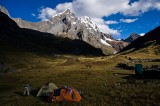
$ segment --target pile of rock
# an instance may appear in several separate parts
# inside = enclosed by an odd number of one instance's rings
[[[146,78],[158,79],[156,78],[160,79],[160,65],[153,65],[150,67],[144,67],[143,70],[143,76]]]
[[[130,57],[127,59],[129,60],[136,63],[137,62],[160,62],[160,59],[144,59],[134,58],[134,59]]]

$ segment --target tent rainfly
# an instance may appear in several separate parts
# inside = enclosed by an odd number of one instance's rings
[[[58,89],[58,87],[53,83],[46,83],[48,84],[44,84],[41,88],[37,94],[37,96],[49,96],[51,93],[52,92],[56,89]]]

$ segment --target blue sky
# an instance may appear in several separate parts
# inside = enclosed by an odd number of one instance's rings
[[[101,31],[107,33],[112,34],[115,38],[119,39],[128,37],[131,33],[143,34],[155,28],[160,25],[160,0],[0,0],[0,4],[6,7],[10,13],[11,17],[18,18],[18,17],[28,21],[35,22],[47,20],[57,13],[61,12],[67,9],[69,9],[75,13],[77,17],[89,16],[97,25]]]

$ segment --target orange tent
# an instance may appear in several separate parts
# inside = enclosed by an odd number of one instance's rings
[[[65,101],[74,102],[79,102],[83,99],[82,98],[76,89],[67,87],[68,88],[62,88],[58,89],[51,93],[48,99],[49,103],[50,101],[61,102]]]

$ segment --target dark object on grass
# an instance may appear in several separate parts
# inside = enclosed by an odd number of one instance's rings
[[[136,64],[135,67],[135,73],[136,77],[140,78],[149,79],[160,79],[160,69],[158,65],[152,65],[151,67],[143,68],[143,65],[141,64]]]
[[[143,71],[143,74],[144,78],[149,79],[160,79],[160,71],[155,70],[152,70],[148,71]]]
[[[141,64],[135,64],[135,75],[139,77],[142,77],[143,75],[143,65]]]
[[[143,73],[144,78],[151,79],[160,79],[160,66],[158,65],[153,65],[150,67],[146,67],[142,70],[144,70]]]

